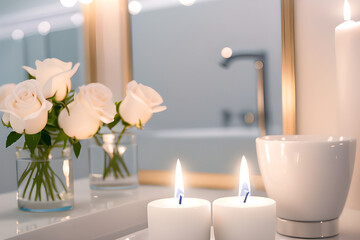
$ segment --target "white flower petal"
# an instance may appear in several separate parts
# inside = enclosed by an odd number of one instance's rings
[[[8,118],[11,125],[13,129],[17,132],[21,134],[25,131],[28,134],[35,134],[41,131],[45,127],[48,117],[48,112],[51,108],[52,104],[46,100],[42,94],[41,86],[39,82],[35,80],[28,80],[20,83],[16,85],[12,93],[6,99],[4,112],[6,112],[6,118]]]
[[[42,103],[41,109],[37,111],[30,114],[23,118],[24,120],[28,120],[35,119],[39,118],[39,115],[44,113],[45,111],[47,115],[47,113],[51,108],[52,107],[52,103],[46,100]]]
[[[26,66],[22,66],[23,69],[25,70],[31,75],[35,77],[36,77],[36,70],[30,67]]]
[[[0,110],[5,108],[5,100],[13,91],[16,85],[14,84],[5,84],[0,87]]]
[[[59,73],[63,72],[63,70],[61,67],[57,66],[49,66],[43,62],[41,62],[37,65],[36,80],[40,82],[43,87],[47,82],[49,80],[55,75]]]
[[[135,80],[129,82],[127,86],[126,94],[127,94],[124,100],[120,106],[120,114],[123,119],[132,125],[139,126],[139,119],[143,125],[150,119],[153,113],[164,111],[167,108],[164,106],[157,106],[163,102],[162,97],[153,89],[149,87],[142,84],[138,84]]]
[[[68,105],[70,116],[65,108],[60,112],[58,120],[59,125],[69,137],[74,137],[77,139],[87,139],[93,136],[98,130],[102,123],[97,117],[92,114],[90,114],[86,106],[82,105],[81,101],[76,98],[75,97],[75,101]]]
[[[44,94],[46,98],[52,97],[56,93],[55,99],[58,101],[62,101],[66,96],[67,90],[71,90],[71,78],[77,71],[80,64],[78,63],[72,68],[72,62],[64,62],[58,59],[54,58],[49,58],[42,61],[37,60],[35,63],[36,70],[28,67],[24,67],[27,71],[32,73],[32,75],[36,76],[36,80],[39,81],[44,88]]]
[[[12,114],[10,114],[10,122],[11,126],[13,129],[15,131],[20,134],[24,133],[25,125],[25,121]]]
[[[44,97],[47,98],[53,97],[55,94],[55,99],[56,101],[60,101],[64,100],[67,95],[67,94],[71,89],[71,81],[69,77],[68,79],[66,72],[59,74],[48,80],[44,86],[43,91]]]
[[[2,118],[2,122],[3,121],[5,125],[8,125],[10,121],[10,114],[8,113],[4,113]]]
[[[114,122],[114,117],[116,114],[116,107],[114,103],[110,102],[108,102],[101,111],[101,115],[100,120],[105,123],[107,124],[112,122],[113,120]]]
[[[38,112],[38,114],[36,114],[36,117],[25,120],[25,130],[24,130],[26,134],[35,134],[41,131],[46,125],[48,118],[48,111],[45,109],[41,110],[43,111]]]
[[[148,120],[152,117],[153,111],[143,100],[131,92],[128,92],[131,94],[128,94],[120,105],[119,111],[122,118],[127,122],[132,125],[137,125],[139,124],[139,120],[141,121],[142,125],[145,125]]]
[[[145,96],[151,107],[158,105],[159,105],[164,102],[163,101],[162,97],[153,89],[150,87],[146,86],[142,84],[139,84],[139,89],[141,89],[141,90]]]
[[[80,63],[78,63],[71,69],[72,62],[69,63],[64,63],[66,68],[70,67],[70,68],[64,71],[59,72],[54,75],[49,79],[48,79],[44,85],[43,93],[44,93],[45,98],[53,97],[55,94],[55,100],[60,101],[64,100],[67,95],[67,94],[71,89],[71,77],[75,74],[78,69],[80,65]],[[54,63],[58,64],[58,61],[62,62],[61,61],[57,59],[52,59],[51,63],[54,64]]]
[[[100,83],[91,83],[81,87],[78,96],[79,100],[86,106],[94,112],[101,121],[105,123],[109,123],[113,121],[116,113],[116,107],[112,99],[112,93],[110,89],[104,85]]]
[[[64,71],[67,71],[72,68],[72,62],[64,62],[56,58],[49,58],[44,60],[44,63],[48,65],[48,67],[54,67],[61,68],[63,72]]]
[[[153,111],[153,113],[158,113],[163,111],[167,109],[167,107],[165,106],[157,106],[152,109]]]
[[[76,63],[78,64],[75,64],[73,68],[71,70],[71,65],[70,67],[71,71],[68,72],[68,78],[70,78],[75,74],[78,69],[80,65],[80,63]]]
[[[138,89],[138,85],[136,81],[134,80],[130,81],[127,85],[127,90],[134,91],[132,92],[136,91],[137,87]]]

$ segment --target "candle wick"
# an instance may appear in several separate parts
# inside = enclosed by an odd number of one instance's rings
[[[247,192],[246,197],[245,195],[244,203],[246,203],[248,197],[250,192]]]
[[[182,203],[182,195],[180,195],[179,200],[179,205],[183,204]]]

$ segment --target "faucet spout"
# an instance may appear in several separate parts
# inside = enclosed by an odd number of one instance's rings
[[[265,54],[263,53],[234,53],[236,54],[232,54],[229,58],[225,58],[220,62],[220,66],[225,67],[223,68],[228,68],[231,62],[235,60],[248,59],[252,59],[256,60],[254,66],[257,71],[257,104],[258,124],[260,133],[260,137],[266,135],[265,113],[265,109],[264,86],[264,64]]]
[[[220,63],[221,66],[225,68],[228,68],[230,64],[231,63],[235,60],[239,60],[244,59],[244,60],[249,59],[262,60],[263,62],[264,56],[265,54],[261,52],[257,53],[242,53],[238,52],[231,55],[231,56],[227,58],[223,58],[223,59]]]

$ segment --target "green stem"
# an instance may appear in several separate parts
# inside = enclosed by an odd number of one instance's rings
[[[19,180],[18,181],[18,187],[20,186],[22,182],[26,177],[30,171],[32,169],[29,169],[30,164],[29,162],[26,168],[22,174]]]
[[[125,125],[124,128],[123,128],[121,133],[118,138],[116,144],[117,147],[119,143],[127,127]]]
[[[38,198],[40,202],[41,200],[41,178],[39,178],[41,174],[41,163],[39,163],[38,166],[37,174],[36,175],[34,181],[36,184],[35,200],[36,202]]]
[[[34,172],[35,168],[34,166],[30,167],[32,168],[32,170],[29,177],[25,187],[23,193],[22,197],[25,198],[25,195],[28,187],[32,179],[32,176]],[[33,163],[32,164],[33,166]]]
[[[54,174],[50,172],[49,172],[46,174],[50,175],[50,173],[51,173],[51,176],[49,176],[49,178],[52,185],[54,189],[58,196],[59,196],[59,192],[56,186],[56,181],[54,175]],[[60,196],[59,199],[61,199]]]
[[[45,182],[44,184],[45,188],[47,184],[49,192],[48,194],[50,194],[52,201],[56,200],[54,198],[53,188],[50,182],[51,177],[50,176],[48,172],[48,168],[50,167],[48,161],[46,164],[45,162],[46,169],[44,171],[44,176],[43,174]]]
[[[96,135],[93,136],[93,137],[99,147],[100,146],[102,145]]]
[[[124,126],[121,132],[116,141],[115,148],[113,152],[113,156],[111,158],[110,153],[104,150],[104,165],[103,180],[105,180],[108,175],[112,172],[116,180],[120,175],[123,179],[125,177],[121,169],[118,164],[118,160],[123,167],[126,172],[127,176],[130,176],[130,173],[125,163],[122,158],[118,152],[117,146],[118,146],[121,139],[127,128],[127,126]],[[93,136],[93,137],[95,141],[98,146],[102,147],[102,144],[96,135]],[[109,161],[106,160],[109,158]]]
[[[22,193],[20,193],[23,199],[27,196],[28,200],[32,200],[32,195],[35,191],[34,201],[42,201],[42,194],[41,192],[43,187],[45,192],[47,201],[55,201],[57,196],[60,200],[62,199],[58,190],[56,186],[58,180],[67,194],[68,190],[61,178],[57,175],[50,165],[49,156],[51,152],[52,146],[49,147],[46,148],[38,147],[35,152],[31,154],[32,161],[26,167],[18,181],[18,187],[20,188],[23,183],[27,179],[25,187]],[[30,183],[32,183],[30,191],[29,190]]]
[[[42,180],[44,187],[46,195],[47,201],[49,201],[49,191],[47,191],[51,189],[48,189],[48,187],[46,183],[46,182],[43,181],[45,180]],[[44,174],[43,177],[45,177]]]
[[[106,178],[108,170],[107,169],[107,155],[105,150],[104,152],[104,167],[103,180]]]
[[[67,188],[59,176],[55,173],[51,167],[49,169],[55,176],[59,181],[63,187],[63,188],[67,194],[68,191]]]
[[[116,151],[116,155],[118,156],[119,161],[123,167],[127,174],[127,176],[130,176],[130,173],[124,161],[122,156],[117,152]]]
[[[36,172],[35,177],[32,183],[32,185],[29,195],[28,199],[31,200],[32,193],[35,186],[35,179],[38,174],[38,172]],[[35,171],[35,167],[36,167],[35,165],[34,169]],[[25,193],[24,194],[25,196]]]
[[[123,179],[124,177],[124,176],[122,172],[117,163],[115,158],[112,159],[112,165],[115,173],[117,171]],[[116,180],[118,177],[117,175]]]

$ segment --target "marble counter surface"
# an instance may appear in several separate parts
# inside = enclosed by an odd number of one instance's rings
[[[34,239],[109,239],[146,240],[147,236],[147,220],[146,211],[147,203],[153,200],[173,196],[173,191],[171,188],[159,186],[140,186],[136,189],[119,191],[94,191],[89,189],[88,179],[75,180],[75,207],[71,210],[62,212],[42,213],[33,213],[21,211],[17,207],[16,192],[12,192],[0,195],[0,239],[25,239],[29,240]],[[345,209],[340,219],[340,235],[331,239],[344,240],[360,240],[360,211]],[[186,196],[192,197],[203,198],[212,201],[220,197],[236,195],[236,191],[222,190],[198,189],[185,189]],[[291,239],[278,235],[276,240],[286,240]],[[264,195],[264,192],[254,192],[254,195]]]

